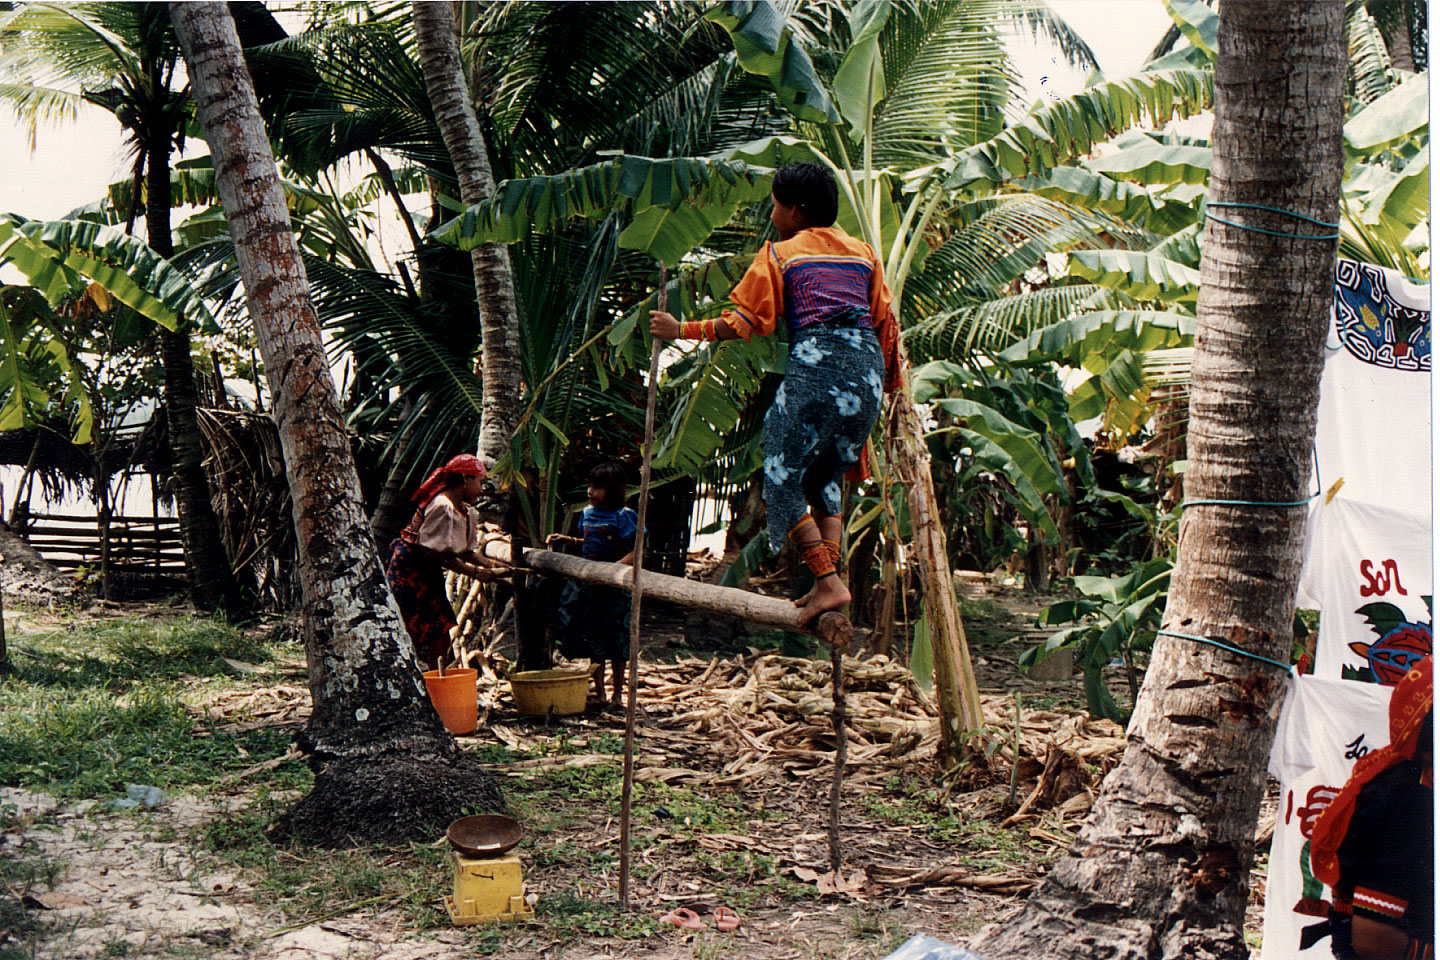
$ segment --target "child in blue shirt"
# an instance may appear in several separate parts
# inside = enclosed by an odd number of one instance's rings
[[[562,653],[569,659],[588,658],[598,666],[594,674],[598,699],[605,701],[604,662],[610,662],[614,705],[620,703],[629,651],[631,595],[627,590],[567,581],[555,617]],[[638,518],[636,512],[625,506],[625,472],[621,464],[612,461],[594,467],[588,477],[589,504],[579,519],[579,538],[551,536],[546,544],[559,540],[579,541],[584,560],[633,564]]]

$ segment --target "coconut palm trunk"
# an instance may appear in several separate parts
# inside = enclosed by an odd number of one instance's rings
[[[178,2],[170,7],[192,79],[197,112],[214,160],[219,195],[229,223],[250,314],[265,367],[292,495],[302,583],[303,621],[313,713],[300,740],[317,772],[314,788],[289,814],[284,824],[293,834],[322,842],[350,843],[428,835],[468,808],[496,808],[503,805],[494,781],[458,749],[431,707],[411,645],[381,569],[368,527],[348,437],[273,157],[229,13],[221,2]]]
[[[468,206],[482,202],[494,194],[495,185],[486,148],[464,78],[454,14],[450,3],[420,1],[411,6],[421,64],[430,101],[457,175],[462,202]],[[520,416],[521,376],[518,315],[508,253],[504,244],[488,243],[476,247],[471,254],[481,325],[482,347],[481,372],[483,395],[480,455],[491,463],[506,453]]]
[[[243,614],[246,608],[226,550],[203,464],[203,450],[197,411],[198,402],[190,338],[185,331],[157,330],[164,376],[165,411],[176,506],[192,602],[201,610]],[[171,230],[170,148],[176,124],[159,110],[148,125],[146,152],[146,212],[147,242],[152,249],[168,259],[174,254]],[[151,60],[150,70],[155,88],[160,87],[159,62]]]
[[[1333,230],[1250,206],[1215,208],[1217,203],[1259,204],[1330,222],[1338,220],[1345,57],[1344,0],[1254,0],[1221,5],[1210,210],[1247,230],[1210,221],[1206,227],[1190,409],[1186,495],[1192,500],[1291,502],[1307,496],[1326,320],[1333,300],[1334,240],[1284,238],[1258,233],[1325,234]],[[1243,928],[1257,817],[1283,684],[1282,668],[1187,639],[1161,635],[1131,721],[1124,758],[1103,784],[1092,818],[1015,922],[983,934],[973,948],[987,957],[1247,959]],[[1304,508],[1197,504],[1185,513],[1163,629],[1220,640],[1245,651],[1287,663],[1305,513]]]

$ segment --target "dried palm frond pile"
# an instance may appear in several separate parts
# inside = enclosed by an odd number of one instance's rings
[[[703,660],[691,657],[672,664],[643,664],[639,681],[639,702],[644,715],[637,779],[689,785],[745,786],[766,778],[808,779],[832,775],[836,742],[831,720],[830,663],[765,653],[757,657]],[[849,746],[845,783],[847,790],[877,789],[886,778],[932,764],[938,747],[939,725],[935,706],[905,666],[879,655],[865,659],[845,658]],[[1042,710],[1022,711],[1019,732],[1020,760],[1019,781],[1027,787],[1012,823],[1060,806],[1071,815],[1087,810],[1096,785],[1124,748],[1123,730],[1112,722]],[[993,778],[1007,781],[1011,767],[1015,723],[1013,700],[1003,696],[982,697]],[[523,760],[515,769],[534,770],[614,761],[608,754],[579,754]],[[493,712],[503,709],[504,688],[497,674],[483,667],[492,680],[488,692],[482,680],[482,705]],[[518,739],[514,731],[498,728],[497,736],[512,743]]]

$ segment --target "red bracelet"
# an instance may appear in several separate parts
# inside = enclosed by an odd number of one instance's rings
[[[681,323],[679,338],[684,339],[707,341],[715,341],[719,339],[716,327],[716,321],[712,319],[701,321],[686,321]]]

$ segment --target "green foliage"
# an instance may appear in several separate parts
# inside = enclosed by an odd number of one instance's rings
[[[1174,312],[1143,310],[1107,310],[1085,312],[1038,330],[1001,352],[1000,358],[1008,362],[1029,364],[1053,362],[1073,367],[1091,368],[1093,357],[1113,356],[1118,349],[1140,352],[1189,344],[1194,332],[1194,317]]]
[[[1002,363],[962,366],[941,360],[915,369],[912,380],[916,402],[931,403],[939,414],[939,427],[931,437],[955,436],[960,449],[944,448],[936,461],[963,464],[962,479],[978,468],[1004,477],[1015,493],[1015,505],[1028,522],[1050,540],[1059,535],[1047,498],[1057,503],[1069,502],[1071,494],[1060,462],[1063,457],[1074,457],[1081,481],[1089,479],[1088,454],[1072,419],[1067,401],[1051,369],[1024,370]],[[948,480],[937,477],[937,486],[943,489]]]
[[[1213,63],[1218,56],[1218,41],[1219,15],[1203,0],[1164,0],[1166,8],[1181,34]]]
[[[512,243],[534,233],[557,229],[573,218],[602,219],[613,211],[628,211],[630,222],[621,235],[621,247],[638,250],[672,265],[734,216],[739,205],[768,197],[770,171],[737,162],[688,158],[661,160],[638,156],[620,156],[553,176],[540,176],[498,183],[493,199],[467,209],[461,216],[440,226],[432,235],[436,241],[467,251],[485,242]]]
[[[1146,185],[1162,185],[1168,188],[1178,183],[1189,184],[1203,184],[1208,180],[1212,159],[1212,151],[1207,147],[1166,144],[1150,141],[1134,144],[1103,156],[1084,161],[1084,168],[1102,173],[1117,180]]]
[[[1147,121],[1158,127],[1175,115],[1187,117],[1211,107],[1213,100],[1213,75],[1209,70],[1181,68],[1138,75],[1122,81],[1104,81],[1059,102],[1044,103],[999,135],[967,149],[940,164],[946,188],[959,189],[983,183],[1001,183],[1047,170],[1089,153],[1096,144]]]
[[[94,428],[94,414],[89,397],[77,373],[72,348],[62,329],[62,320],[52,312],[38,292],[30,288],[0,286],[0,430],[20,430],[56,421],[68,421],[72,441],[78,444],[90,443]]]
[[[1428,72],[1412,75],[1398,86],[1371,102],[1347,121],[1344,127],[1344,145],[1348,155],[1369,156],[1391,148],[1423,130],[1428,131]]]
[[[1120,250],[1076,251],[1070,255],[1069,270],[1071,275],[1123,292],[1136,301],[1159,300],[1170,302],[1192,302],[1196,300],[1200,283],[1200,270],[1154,253]]]
[[[1174,560],[1165,556],[1139,565],[1127,574],[1113,578],[1078,576],[1073,581],[1082,598],[1054,603],[1039,615],[1040,625],[1078,624],[1051,635],[1045,642],[1026,651],[1021,658],[1022,667],[1032,665],[1060,647],[1072,647],[1083,675],[1088,708],[1093,715],[1123,722],[1127,718],[1106,687],[1102,673],[1115,657],[1122,657],[1130,671],[1132,695],[1136,687],[1134,655],[1152,647],[1168,595],[1169,580]]]
[[[286,753],[293,733],[288,729],[264,728],[243,732],[222,731],[198,714],[199,699],[228,685],[238,672],[226,659],[271,666],[282,652],[293,658],[298,653],[249,640],[232,628],[208,620],[177,620],[160,622],[124,621],[83,628],[11,635],[12,670],[0,690],[0,784],[42,789],[61,796],[105,798],[123,794],[126,783],[143,783],[170,789],[211,782],[221,775]],[[270,777],[280,784],[304,785],[310,777],[302,762],[280,766]]]
[[[32,221],[11,213],[0,216],[0,260],[14,264],[54,307],[85,289],[87,279],[100,285],[114,298],[141,315],[169,329],[179,329],[183,323],[218,333],[214,318],[190,279],[140,240],[111,227],[82,220]]]
[[[761,76],[769,83],[781,105],[802,120],[819,123],[838,122],[840,118],[804,47],[796,41],[783,13],[769,0],[728,0],[708,10],[704,18],[720,25],[730,36],[740,63],[747,72]]]

